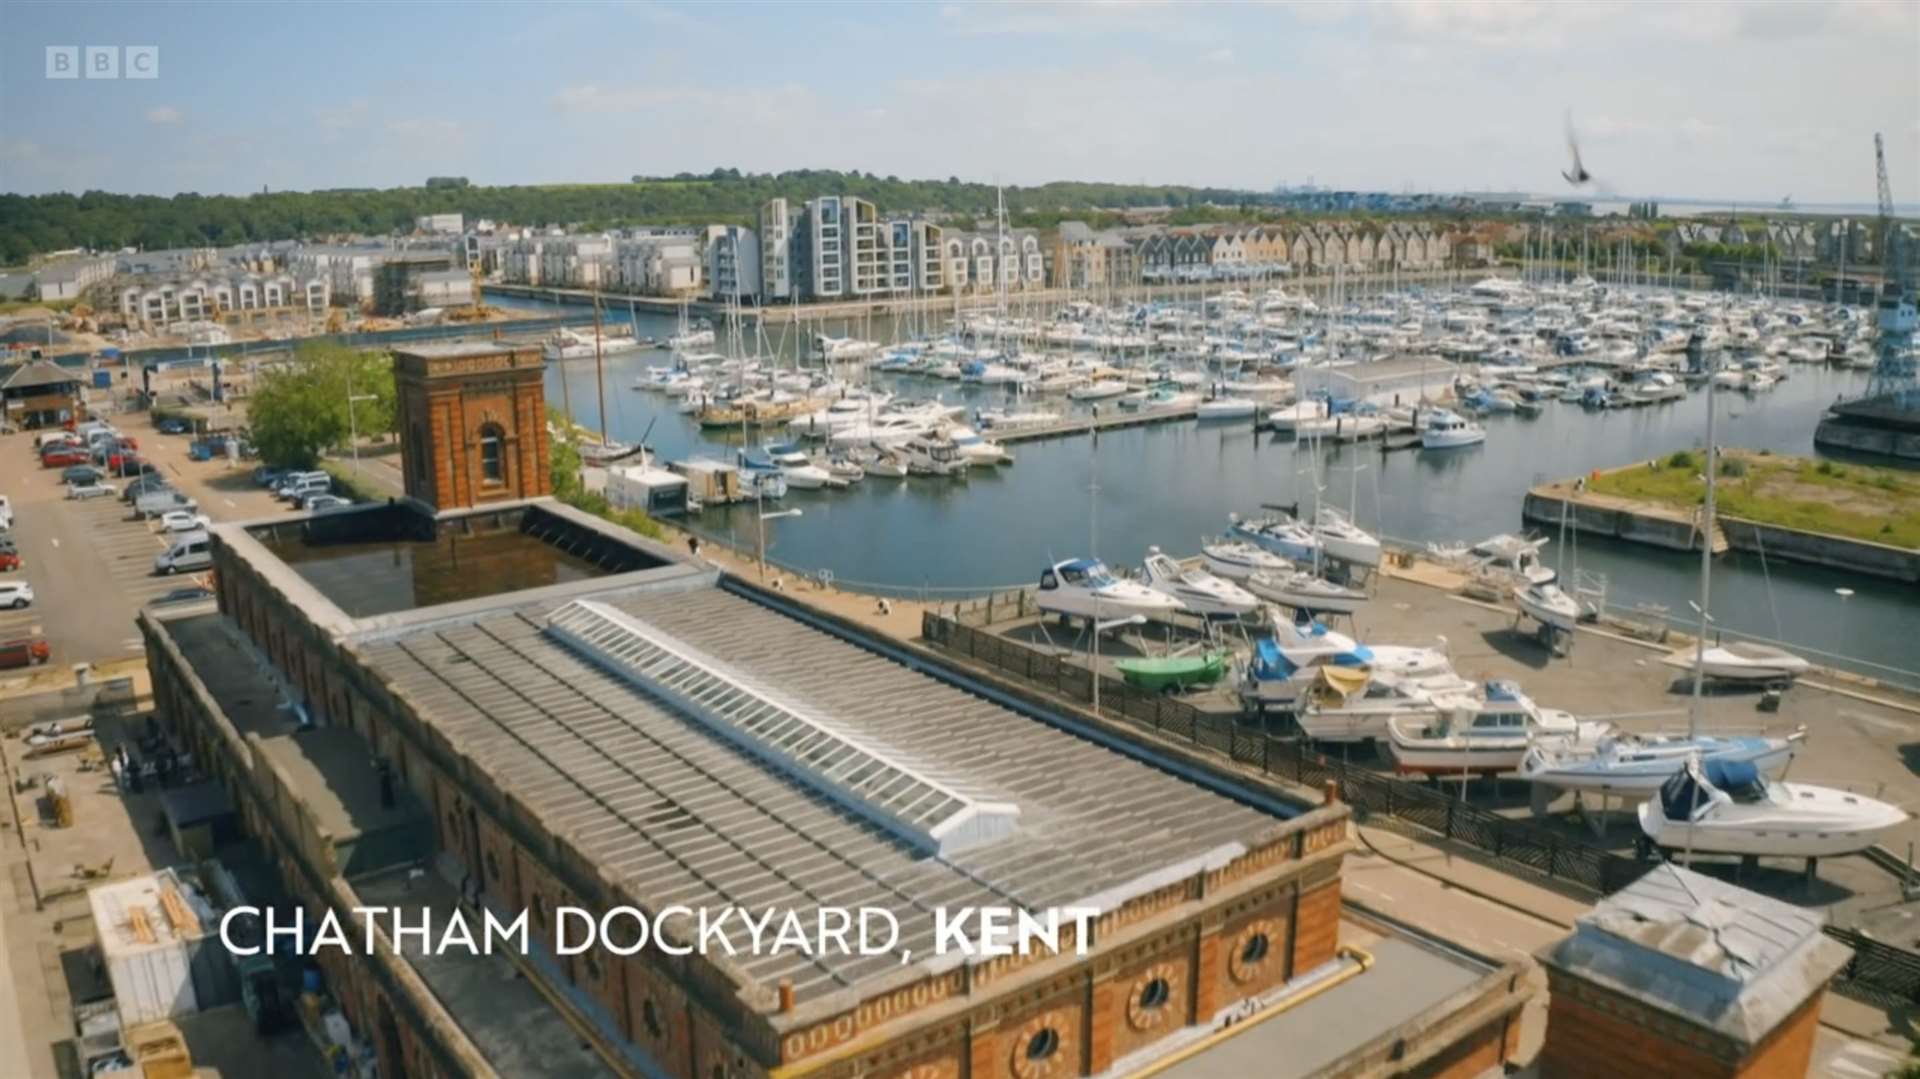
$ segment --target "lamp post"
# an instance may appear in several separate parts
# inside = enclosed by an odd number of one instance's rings
[[[364,400],[376,400],[378,395],[357,395],[353,394],[351,367],[347,375],[347,402],[349,406],[350,434],[350,450],[357,478],[359,474],[357,446],[357,423],[354,406],[356,402]]]
[[[804,512],[800,509],[796,508],[771,513],[757,512],[757,560],[759,564],[759,580],[764,584],[766,577],[766,533],[765,522],[769,520],[788,517],[800,517]]]

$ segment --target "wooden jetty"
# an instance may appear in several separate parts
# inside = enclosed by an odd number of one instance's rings
[[[1003,445],[1114,430],[1151,424],[1193,419],[1197,417],[1198,411],[1196,406],[1178,406],[1131,411],[1116,409],[1110,415],[1069,417],[1052,423],[1003,428],[999,427],[989,428],[981,432],[988,438]]]

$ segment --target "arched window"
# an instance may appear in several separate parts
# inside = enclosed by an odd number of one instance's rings
[[[496,484],[505,482],[504,445],[504,432],[500,426],[489,423],[480,428],[480,453],[483,482]]]

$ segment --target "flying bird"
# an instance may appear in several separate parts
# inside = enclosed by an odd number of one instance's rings
[[[1571,185],[1577,187],[1585,185],[1593,179],[1592,175],[1585,169],[1582,163],[1575,133],[1569,112],[1567,119],[1567,138],[1571,156],[1571,169],[1562,171],[1563,178]]]

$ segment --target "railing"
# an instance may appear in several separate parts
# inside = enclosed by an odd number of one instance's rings
[[[1241,726],[1233,715],[1202,710],[1178,698],[1142,691],[1118,679],[1102,678],[1101,715],[1140,725],[1165,737],[1213,751],[1277,779],[1316,789],[1334,780],[1358,822],[1417,836],[1435,836],[1470,847],[1499,862],[1503,870],[1576,888],[1597,896],[1617,891],[1652,869],[1656,863],[1625,856],[1563,835],[1529,821],[1504,817],[1424,784],[1406,781],[1320,753],[1304,739],[1278,737]],[[993,595],[922,615],[922,636],[929,644],[1075,702],[1091,701],[1092,675],[1085,667],[976,627],[988,626],[1004,609],[1010,618],[1032,606],[1030,597],[1021,591]],[[1827,926],[1828,935],[1854,948],[1854,958],[1835,979],[1835,989],[1883,1008],[1920,1003],[1920,953],[1876,941],[1853,930]]]

